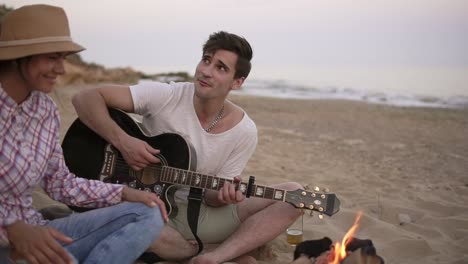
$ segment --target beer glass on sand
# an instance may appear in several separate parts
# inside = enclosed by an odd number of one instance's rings
[[[291,246],[295,246],[303,241],[303,211],[301,217],[296,220],[286,231],[286,237],[287,241]]]

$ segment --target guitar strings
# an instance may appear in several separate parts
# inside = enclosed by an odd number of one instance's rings
[[[162,178],[168,178],[163,175],[162,174],[165,168],[168,173],[177,172],[183,172],[187,173],[188,177],[190,177],[190,180],[185,180],[184,182],[192,183],[192,177],[195,176],[199,176],[203,179],[216,178],[218,181],[217,187],[218,185],[220,189],[224,184],[225,182],[229,182],[232,183],[233,181],[229,179],[216,177],[214,176],[205,175],[172,167],[166,167],[158,165],[149,165],[151,166],[147,166],[154,172],[159,173]],[[127,163],[118,159],[116,163],[115,169],[122,169],[127,170],[125,169],[130,168]],[[205,184],[206,186],[206,183],[212,183],[207,181]],[[177,180],[174,182],[177,183]],[[179,183],[181,183],[180,180]]]
[[[203,178],[214,178],[218,179],[217,190],[221,189],[225,182],[233,183],[233,180],[219,177],[201,174],[194,172],[181,169],[173,167],[157,165],[151,165],[151,164],[146,167],[157,173],[163,173],[164,167],[170,173],[175,171],[189,174],[190,179],[194,176],[199,176]],[[284,193],[286,192],[286,190],[273,188],[273,187],[262,186],[258,185],[253,185],[264,188],[264,194],[272,197],[276,191],[280,191]],[[126,169],[131,167],[121,157],[117,157],[115,168],[118,169]],[[253,187],[251,195],[254,195],[254,189]],[[192,181],[191,179],[188,181],[183,181],[191,183]],[[239,187],[242,182],[239,182],[238,185]],[[176,182],[170,181],[176,183],[182,183],[175,181]],[[164,178],[164,175],[159,175]],[[206,185],[207,181],[205,184]],[[211,187],[213,186],[208,186]]]
[[[166,167],[166,170],[174,172],[177,171],[177,172],[186,173],[190,175],[191,176],[195,175],[198,176],[205,178],[210,177],[217,178],[222,181],[227,181],[232,183],[232,179],[221,178],[214,176],[206,175],[195,172],[189,171],[186,170],[173,167],[157,165],[149,165],[145,168],[149,168],[153,171],[161,173]],[[115,168],[120,169],[126,169],[130,167],[126,162],[121,160],[122,159],[117,159]]]

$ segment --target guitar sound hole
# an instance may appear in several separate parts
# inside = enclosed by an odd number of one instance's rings
[[[159,174],[160,168],[148,168],[148,167],[140,171],[136,171],[134,172],[136,177],[142,184],[147,185],[151,185],[157,183],[159,178]]]

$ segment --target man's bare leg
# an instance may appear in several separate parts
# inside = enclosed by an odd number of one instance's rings
[[[198,246],[196,243],[192,243],[183,238],[181,234],[172,228],[166,225],[162,230],[158,240],[154,242],[147,251],[153,252],[162,258],[168,260],[175,261],[179,261],[190,258],[195,255],[198,251]]]
[[[234,259],[247,253],[272,240],[287,229],[300,215],[300,211],[295,208],[288,203],[280,202],[257,198],[249,198],[238,204],[237,208],[242,223],[238,229],[226,240],[218,246],[215,250],[193,258],[191,263],[196,264],[217,264]],[[299,184],[290,182],[271,186],[277,188],[288,190],[294,190],[302,188]]]
[[[244,255],[239,257],[238,257],[232,260],[234,262],[238,264],[257,264],[257,260],[254,257],[246,255]]]

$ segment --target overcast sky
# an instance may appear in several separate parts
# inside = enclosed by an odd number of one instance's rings
[[[254,69],[262,69],[269,74],[275,74],[264,69],[279,67],[283,69],[333,67],[375,68],[380,67],[437,68],[462,70],[468,68],[468,0],[344,0],[340,1],[326,0],[232,0],[228,1],[216,0],[183,1],[179,0],[126,0],[33,1],[19,0],[1,1],[13,7],[34,3],[47,3],[64,7],[69,17],[73,38],[88,49],[81,54],[85,59],[109,66],[128,66],[147,71],[162,69],[184,70],[192,72],[201,55],[201,46],[211,32],[225,30],[246,37],[254,48]]]

